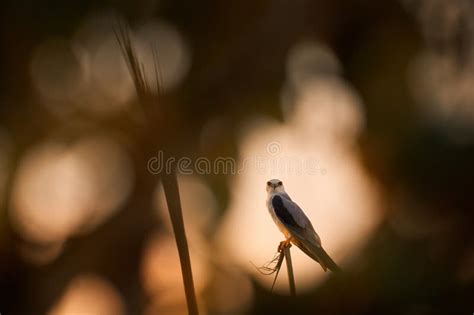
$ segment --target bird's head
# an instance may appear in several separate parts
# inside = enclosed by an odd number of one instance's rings
[[[270,194],[275,192],[280,193],[284,193],[285,191],[282,181],[278,179],[272,179],[268,181],[266,185],[266,192]]]

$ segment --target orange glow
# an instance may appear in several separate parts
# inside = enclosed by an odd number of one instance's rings
[[[325,77],[338,74],[342,71],[340,62],[330,49],[319,43],[307,41],[299,43],[290,50],[287,60],[286,69],[289,83],[294,87],[302,87],[316,76],[325,76]]]
[[[94,196],[86,222],[82,227],[82,232],[88,231],[92,229],[103,222],[117,211],[118,211],[130,194],[134,181],[134,174],[129,156],[122,146],[111,138],[104,135],[96,135],[82,138],[72,150],[87,166],[90,170],[91,175],[89,184],[94,188]]]
[[[141,271],[143,285],[152,302],[151,308],[159,310],[160,314],[168,309],[178,308],[185,304],[185,298],[179,258],[174,237],[156,234],[150,240],[145,249],[144,254]],[[190,242],[194,246],[190,246],[190,250],[195,290],[198,296],[198,300],[208,281],[209,274],[208,265],[205,260],[206,253],[203,253],[203,244],[197,244],[195,240]]]
[[[147,78],[149,78],[151,88],[156,87],[154,67],[154,60],[152,50],[152,45],[156,50],[156,55],[158,58],[162,82],[162,88],[166,90],[172,89],[180,83],[188,73],[191,63],[191,53],[190,49],[179,32],[170,24],[164,21],[158,20],[152,20],[142,25],[135,33],[137,56],[143,63]]]
[[[34,85],[47,109],[62,118],[70,117],[74,114],[80,112],[97,115],[105,115],[115,113],[124,109],[136,95],[132,81],[125,61],[115,36],[113,27],[120,24],[123,19],[114,12],[108,12],[87,17],[79,26],[71,39],[48,39],[38,45],[33,54],[30,64],[30,74]],[[154,58],[152,51],[152,47],[156,50],[162,82],[162,88],[166,90],[174,88],[184,79],[188,72],[191,64],[191,54],[190,49],[182,36],[171,24],[158,20],[150,20],[139,27],[136,31],[131,34],[136,50],[137,55],[143,64],[151,89],[156,87]]]
[[[279,242],[284,239],[272,221],[265,205],[266,196],[265,183],[269,178],[279,178],[284,182],[287,192],[305,211],[321,238],[326,251],[344,268],[351,257],[356,255],[380,220],[380,214],[378,210],[378,194],[376,186],[359,163],[357,154],[353,148],[353,143],[363,126],[363,115],[358,97],[347,85],[335,77],[328,78],[315,73],[304,85],[298,88],[292,101],[292,114],[288,116],[284,125],[260,122],[242,139],[240,150],[242,158],[260,157],[261,164],[259,168],[251,167],[235,177],[231,184],[232,199],[219,235],[223,247],[251,273],[268,288],[271,284],[272,277],[260,275],[248,261],[261,265],[272,258]],[[315,285],[323,279],[324,273],[319,265],[294,247],[292,252],[297,286],[300,291],[307,289]],[[277,290],[286,292],[288,288],[286,275],[282,273],[276,287]],[[300,167],[281,167],[280,162],[300,162]],[[280,145],[277,152],[268,151],[268,145],[272,143]],[[312,161],[315,168],[305,168],[305,161]]]
[[[122,18],[113,11],[89,16],[81,23],[77,29],[73,39],[75,43],[85,49],[87,56],[88,67],[90,74],[90,79],[87,88],[89,92],[82,96],[88,99],[78,105],[89,111],[97,113],[109,113],[123,109],[127,102],[131,101],[135,95],[134,87],[125,61],[121,53],[113,28],[118,23],[123,23]]]
[[[56,143],[49,143],[31,150],[22,161],[21,165],[16,177],[12,200],[14,211],[11,216],[16,226],[23,236],[29,239],[43,242],[47,242],[64,239],[81,224],[86,207],[92,202],[92,187],[88,185],[87,179],[90,175],[85,165],[74,155],[69,153],[63,145]]]
[[[129,160],[125,153],[118,144],[105,137],[90,137],[79,140],[75,145],[68,145],[58,142],[48,142],[31,149],[22,160],[16,176],[12,193],[12,211],[11,216],[14,225],[24,238],[37,242],[50,242],[61,241],[75,233],[88,231],[102,222],[118,209],[130,192],[133,176]]]
[[[116,289],[110,284],[104,280],[94,275],[82,275],[73,279],[56,305],[50,310],[49,315],[69,315],[73,314],[102,315],[119,315],[124,314],[124,307],[120,296]]]

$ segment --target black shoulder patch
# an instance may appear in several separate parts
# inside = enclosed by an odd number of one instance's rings
[[[283,203],[283,201],[281,197],[277,195],[275,195],[272,199],[272,205],[277,216],[282,222],[288,225],[296,227],[300,227],[299,226],[296,222],[293,217],[286,208]]]

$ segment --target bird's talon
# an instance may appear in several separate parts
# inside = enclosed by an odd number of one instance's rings
[[[286,241],[281,241],[278,247],[278,252],[282,252],[285,249],[291,247],[291,243],[290,240],[284,240]]]

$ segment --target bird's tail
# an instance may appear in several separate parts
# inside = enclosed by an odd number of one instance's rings
[[[305,244],[301,242],[294,242],[298,247],[310,257],[319,263],[326,272],[327,268],[333,272],[342,272],[341,268],[340,268],[320,245],[314,245],[309,243]]]
[[[314,251],[317,257],[318,257],[318,261],[324,266],[326,267],[333,272],[339,272],[343,271],[341,269],[333,260],[322,247],[323,246],[314,246],[314,250],[312,247],[313,253]]]

